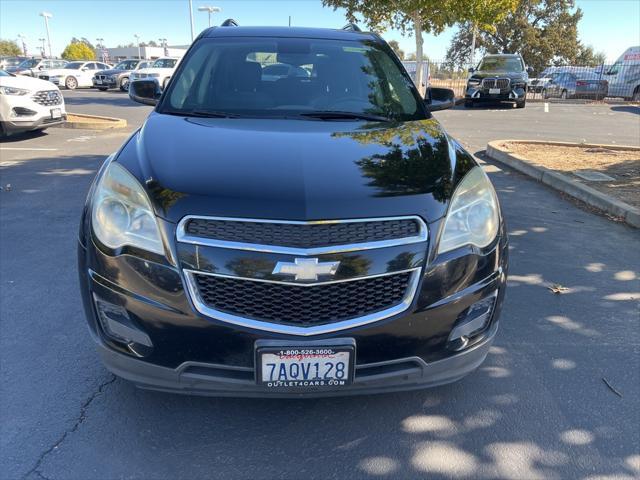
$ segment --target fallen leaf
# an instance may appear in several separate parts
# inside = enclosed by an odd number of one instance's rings
[[[569,291],[569,288],[563,286],[559,284],[553,284],[553,285],[546,287],[555,294],[560,294],[565,293]]]

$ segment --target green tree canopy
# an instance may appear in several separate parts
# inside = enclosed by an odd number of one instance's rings
[[[397,56],[402,60],[404,60],[405,56],[405,52],[400,48],[399,44],[396,40],[392,40],[388,42],[389,46],[393,49]]]
[[[504,18],[507,13],[515,9],[519,0],[397,0],[393,1],[385,0],[322,0],[325,6],[345,9],[348,21],[356,22],[361,18],[372,30],[380,31],[389,28],[399,29],[403,34],[414,33],[416,41],[416,59],[417,65],[416,84],[420,89],[422,84],[423,41],[422,32],[440,34],[445,28],[461,22],[471,22],[481,29],[493,30],[494,23]]]
[[[592,49],[586,49],[579,43],[577,25],[582,16],[582,12],[579,8],[574,11],[574,0],[521,0],[520,4],[501,21],[496,22],[493,30],[482,30],[477,33],[476,47],[486,53],[520,53],[528,65],[538,73],[547,66],[575,63],[582,53],[582,61],[592,63],[596,56]],[[471,21],[462,22],[460,29],[453,38],[447,53],[447,60],[450,65],[458,67],[466,66],[470,59],[473,31]]]
[[[73,42],[67,45],[62,54],[62,58],[68,60],[95,60],[95,53],[93,49],[89,47],[86,43],[82,42]]]
[[[9,40],[0,40],[0,55],[5,56],[18,56],[23,54],[21,49],[15,41]]]

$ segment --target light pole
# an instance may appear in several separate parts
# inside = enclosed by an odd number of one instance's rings
[[[159,38],[159,40],[161,47],[163,47],[164,50],[163,53],[164,56],[168,56],[167,39],[165,38]]]
[[[194,21],[193,17],[192,0],[189,0],[189,12],[190,18],[191,38],[192,43],[194,39]]]
[[[20,40],[22,44],[23,52],[23,53],[25,57],[27,56],[27,52],[26,41],[25,43],[26,37],[22,34],[18,34],[18,36],[17,36]]]
[[[213,6],[201,6],[197,8],[199,11],[208,12],[208,26],[211,27],[211,17],[212,13],[217,13],[221,11],[221,8]]]
[[[47,35],[47,40],[49,52],[49,57],[53,57],[52,53],[50,35],[49,25],[48,21],[53,15],[48,12],[44,11],[39,13],[39,15],[43,17],[45,22],[46,29]]]
[[[104,39],[102,38],[97,38],[96,40],[97,44],[97,48],[100,52],[100,56],[103,62],[105,62],[104,54],[103,49],[104,48],[103,45]]]
[[[140,40],[139,42],[140,37],[138,34],[134,34],[134,39],[135,37],[138,47],[138,56],[141,61],[142,58],[141,53]]]
[[[42,57],[45,58],[46,56],[45,41],[47,40],[44,38],[39,38],[38,40],[40,41],[42,45],[41,47]]]

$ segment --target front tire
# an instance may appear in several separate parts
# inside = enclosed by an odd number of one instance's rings
[[[97,89],[100,91],[107,91],[107,88],[105,87],[101,87]]]
[[[71,76],[65,79],[65,87],[70,90],[73,90],[77,88],[78,84],[77,80],[75,77]]]
[[[518,102],[516,102],[516,108],[521,109],[521,108],[525,108],[526,104],[526,99]]]
[[[640,87],[636,87],[636,88],[633,93],[631,100],[634,102],[640,102]]]
[[[474,104],[473,100],[465,100],[464,105],[465,108],[473,108]]]
[[[120,85],[120,90],[124,92],[127,92],[129,87],[129,78],[127,77],[125,77],[121,80]]]
[[[564,100],[566,100],[568,97],[567,90],[562,90],[560,98]]]

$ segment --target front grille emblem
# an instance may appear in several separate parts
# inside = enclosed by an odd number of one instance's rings
[[[294,275],[296,280],[317,280],[319,275],[335,275],[340,264],[340,262],[319,262],[319,258],[312,258],[308,259],[304,258],[297,258],[292,262],[278,262],[275,267],[272,273],[275,274]]]

